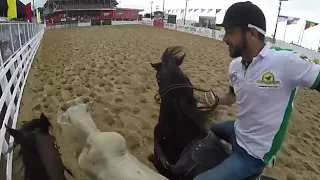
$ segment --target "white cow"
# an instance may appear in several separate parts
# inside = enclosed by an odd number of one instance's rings
[[[59,117],[58,118],[58,123],[61,124],[71,125],[79,138],[79,139],[84,141],[85,142],[81,142],[84,144],[89,135],[95,132],[100,132],[100,131],[96,126],[96,125],[91,117],[90,112],[92,105],[93,104],[89,102],[87,103],[83,103],[84,100],[80,99],[76,99],[68,102],[63,106],[63,110],[67,110]]]
[[[78,162],[80,168],[90,175],[99,180],[166,180],[168,179],[154,171],[142,163],[127,150],[126,142],[123,136],[115,132],[100,132],[94,123],[91,117],[90,112],[93,103],[80,103],[79,100],[75,100],[71,105],[58,119],[58,123],[63,124],[71,124],[78,134],[83,137],[86,137],[83,143],[84,147],[79,157]]]

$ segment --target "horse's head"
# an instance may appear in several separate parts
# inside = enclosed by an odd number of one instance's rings
[[[193,104],[195,103],[195,98],[194,100],[192,85],[188,77],[184,74],[180,68],[181,63],[182,64],[185,57],[185,53],[182,53],[182,47],[178,46],[173,46],[175,47],[170,47],[166,49],[161,58],[162,61],[157,63],[151,63],[151,65],[156,71],[156,77],[159,88],[159,94],[161,99],[163,100],[167,99],[172,100],[172,97],[179,99],[180,98],[188,99],[189,102]]]
[[[62,162],[58,148],[54,141],[55,138],[49,133],[49,128],[51,125],[47,117],[43,114],[41,114],[39,119],[34,119],[30,121],[25,122],[20,129],[13,129],[5,124],[5,126],[9,134],[14,137],[15,141],[15,145],[9,150],[11,151],[16,145],[20,145],[20,149],[18,153],[18,157],[22,157],[22,159],[25,169],[25,179],[35,180],[46,179],[65,179],[64,174],[65,167]]]
[[[88,100],[79,99],[75,99],[65,103],[61,108],[62,112],[61,116],[58,117],[57,122],[60,124],[65,124],[69,125],[70,124],[78,134],[81,138],[85,138],[86,139],[89,135],[90,133],[94,132],[99,131],[94,122],[91,116],[91,110],[93,103],[88,101]]]
[[[182,53],[182,47],[178,46],[174,46],[166,49],[161,58],[161,62],[155,64],[151,63],[151,65],[156,71],[156,78],[158,83],[159,89],[159,94],[161,101],[161,106],[169,111],[161,113],[161,107],[160,109],[160,116],[167,116],[165,121],[169,121],[171,116],[171,119],[183,118],[184,120],[179,122],[189,123],[189,125],[194,127],[195,122],[203,131],[203,121],[205,121],[205,118],[202,113],[197,106],[197,102],[194,96],[193,91],[194,88],[188,77],[183,73],[179,66],[182,64],[185,57],[185,53]]]
[[[52,125],[51,124],[48,118],[42,113],[41,112],[40,118],[33,119],[30,121],[24,121],[22,122],[22,126],[21,131],[27,131],[31,132],[32,131],[38,131],[45,134],[49,134],[49,130]]]
[[[182,51],[182,47],[178,46],[173,46],[175,47],[170,47],[166,49],[161,58],[162,61],[157,63],[151,63],[151,66],[157,71],[156,73],[156,77],[160,91],[164,89],[173,85],[179,84],[183,84],[188,83],[188,79],[186,75],[182,72],[179,66],[182,64],[185,57],[185,54],[180,51]]]

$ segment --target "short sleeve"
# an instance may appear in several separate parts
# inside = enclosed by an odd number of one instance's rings
[[[235,66],[234,68],[235,64],[235,63],[237,59],[235,59],[231,61],[229,65],[229,70],[228,74],[229,78],[229,84],[232,88],[233,87],[232,78],[233,73],[235,70]]]
[[[289,54],[289,58],[287,58],[287,64],[286,68],[285,75],[289,81],[289,83],[292,88],[296,88],[298,86],[307,88],[314,89],[319,85],[320,81],[320,76],[319,74],[320,70],[320,66],[315,64],[316,63],[311,63],[301,58],[299,55],[295,54]]]

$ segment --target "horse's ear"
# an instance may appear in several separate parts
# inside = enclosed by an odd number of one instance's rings
[[[48,118],[42,113],[41,112],[40,119],[41,121],[45,121],[43,120],[48,121]]]
[[[16,141],[19,142],[19,139],[20,141],[22,137],[22,133],[17,130],[13,129],[5,124],[5,126],[7,130],[8,133],[12,136],[13,136]]]
[[[153,68],[157,71],[160,69],[162,63],[150,63]]]
[[[57,121],[59,124],[63,124],[68,125],[70,124],[70,120],[67,112],[63,113],[62,115],[58,116]]]
[[[176,65],[179,66],[182,64],[186,54],[183,54],[183,55],[177,58],[176,61]]]
[[[92,108],[93,104],[93,102],[87,102],[86,105],[86,109],[88,113]]]

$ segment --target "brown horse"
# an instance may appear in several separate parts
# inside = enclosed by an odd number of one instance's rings
[[[10,135],[14,137],[15,141],[14,145],[9,151],[18,145],[20,145],[20,149],[18,153],[18,158],[21,157],[25,169],[24,174],[26,180],[65,180],[67,179],[64,174],[64,171],[66,171],[73,177],[71,171],[66,168],[63,163],[58,149],[59,149],[55,142],[55,137],[51,135],[49,131],[51,124],[48,119],[44,114],[41,114],[39,119],[34,119],[28,122],[24,122],[21,129],[12,129],[6,125],[7,131]]]

